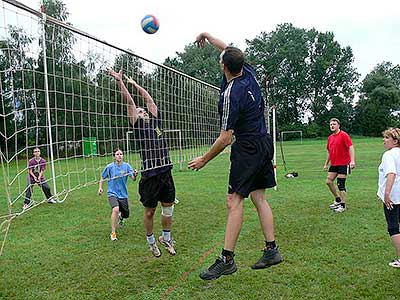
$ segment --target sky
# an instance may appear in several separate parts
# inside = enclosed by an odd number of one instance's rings
[[[291,23],[296,27],[308,29],[314,28],[321,32],[333,32],[336,39],[342,47],[350,46],[353,51],[355,68],[361,75],[361,81],[378,63],[389,61],[396,65],[400,63],[400,0],[337,0],[333,1],[315,0],[281,0],[277,1],[261,0],[234,1],[220,0],[155,0],[149,1],[127,0],[62,0],[70,14],[68,21],[76,28],[123,49],[129,49],[138,55],[160,64],[168,57],[176,56],[176,52],[182,52],[187,44],[193,42],[199,33],[206,31],[227,43],[231,43],[245,51],[246,39],[251,40],[263,31],[268,32],[275,30],[278,24]],[[141,29],[140,21],[147,14],[155,15],[160,20],[160,29],[154,34],[147,34]],[[34,9],[39,8],[40,0],[19,0]]]

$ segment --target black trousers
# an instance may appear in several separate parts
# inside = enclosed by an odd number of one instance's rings
[[[33,186],[36,184],[38,184],[41,188],[47,199],[51,198],[52,196],[49,185],[48,184],[45,180],[44,182],[36,183],[29,183],[29,184],[26,191],[24,203],[27,204],[31,203],[30,202],[33,190]]]

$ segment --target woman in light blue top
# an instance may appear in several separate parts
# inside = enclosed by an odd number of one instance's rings
[[[111,231],[110,238],[113,242],[117,240],[116,229],[118,222],[122,225],[124,220],[129,217],[129,207],[127,185],[127,178],[128,176],[135,180],[137,175],[137,170],[132,168],[128,163],[123,162],[123,153],[121,149],[118,148],[114,150],[114,161],[106,166],[101,175],[98,192],[100,196],[103,192],[103,182],[108,178],[108,189],[107,193],[110,205],[112,209],[111,218]]]

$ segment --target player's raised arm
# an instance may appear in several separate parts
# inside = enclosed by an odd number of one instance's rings
[[[196,37],[196,45],[197,43],[198,47],[203,48],[206,46],[206,42],[210,43],[212,45],[218,49],[222,52],[227,46],[223,41],[213,36],[207,32],[203,32]]]
[[[125,75],[124,76],[128,83],[132,84],[139,93],[140,95],[144,100],[146,104],[148,111],[155,117],[157,117],[158,111],[157,105],[155,103],[152,97],[148,92],[148,91],[138,84],[136,81],[129,77]]]
[[[138,117],[136,109],[137,108],[135,103],[133,99],[125,85],[122,79],[122,70],[118,71],[120,72],[115,72],[114,70],[110,69],[109,71],[110,75],[114,77],[121,91],[121,93],[127,105],[127,108],[128,116],[132,125],[136,123]]]

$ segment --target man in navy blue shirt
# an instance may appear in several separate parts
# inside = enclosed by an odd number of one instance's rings
[[[237,269],[234,259],[234,249],[241,230],[243,219],[243,200],[249,196],[256,208],[265,240],[265,246],[262,257],[251,267],[255,269],[265,268],[279,263],[283,260],[275,243],[273,218],[272,211],[265,197],[265,189],[276,186],[272,162],[273,154],[273,145],[271,137],[267,132],[264,114],[264,102],[254,69],[244,62],[244,53],[237,48],[228,46],[222,41],[207,33],[201,33],[196,40],[199,47],[204,47],[207,42],[221,50],[220,63],[224,76],[222,82],[218,106],[221,128],[220,134],[209,151],[202,156],[194,159],[187,165],[194,170],[198,170],[202,168],[232,142],[232,136],[235,135],[235,141],[231,147],[231,163],[227,201],[228,213],[224,245],[221,255],[214,264],[200,274],[200,278],[204,280],[216,279],[223,275],[233,274]]]
[[[137,107],[132,97],[126,87],[122,79],[122,71],[116,72],[110,69],[110,74],[116,79],[121,91],[123,97],[127,105],[127,111],[130,122],[134,129],[135,138],[140,144],[140,154],[142,162],[142,175],[139,184],[139,188],[140,200],[144,207],[144,225],[146,232],[146,236],[150,251],[156,257],[161,257],[161,252],[157,246],[155,237],[153,233],[153,224],[154,214],[159,201],[161,204],[161,221],[163,230],[161,235],[158,240],[166,249],[169,254],[175,255],[176,253],[171,235],[171,228],[175,197],[175,187],[171,171],[172,165],[166,143],[164,139],[161,127],[161,114],[158,108],[150,94],[134,80],[126,76],[127,82],[133,85],[145,102],[148,112],[143,107]]]

